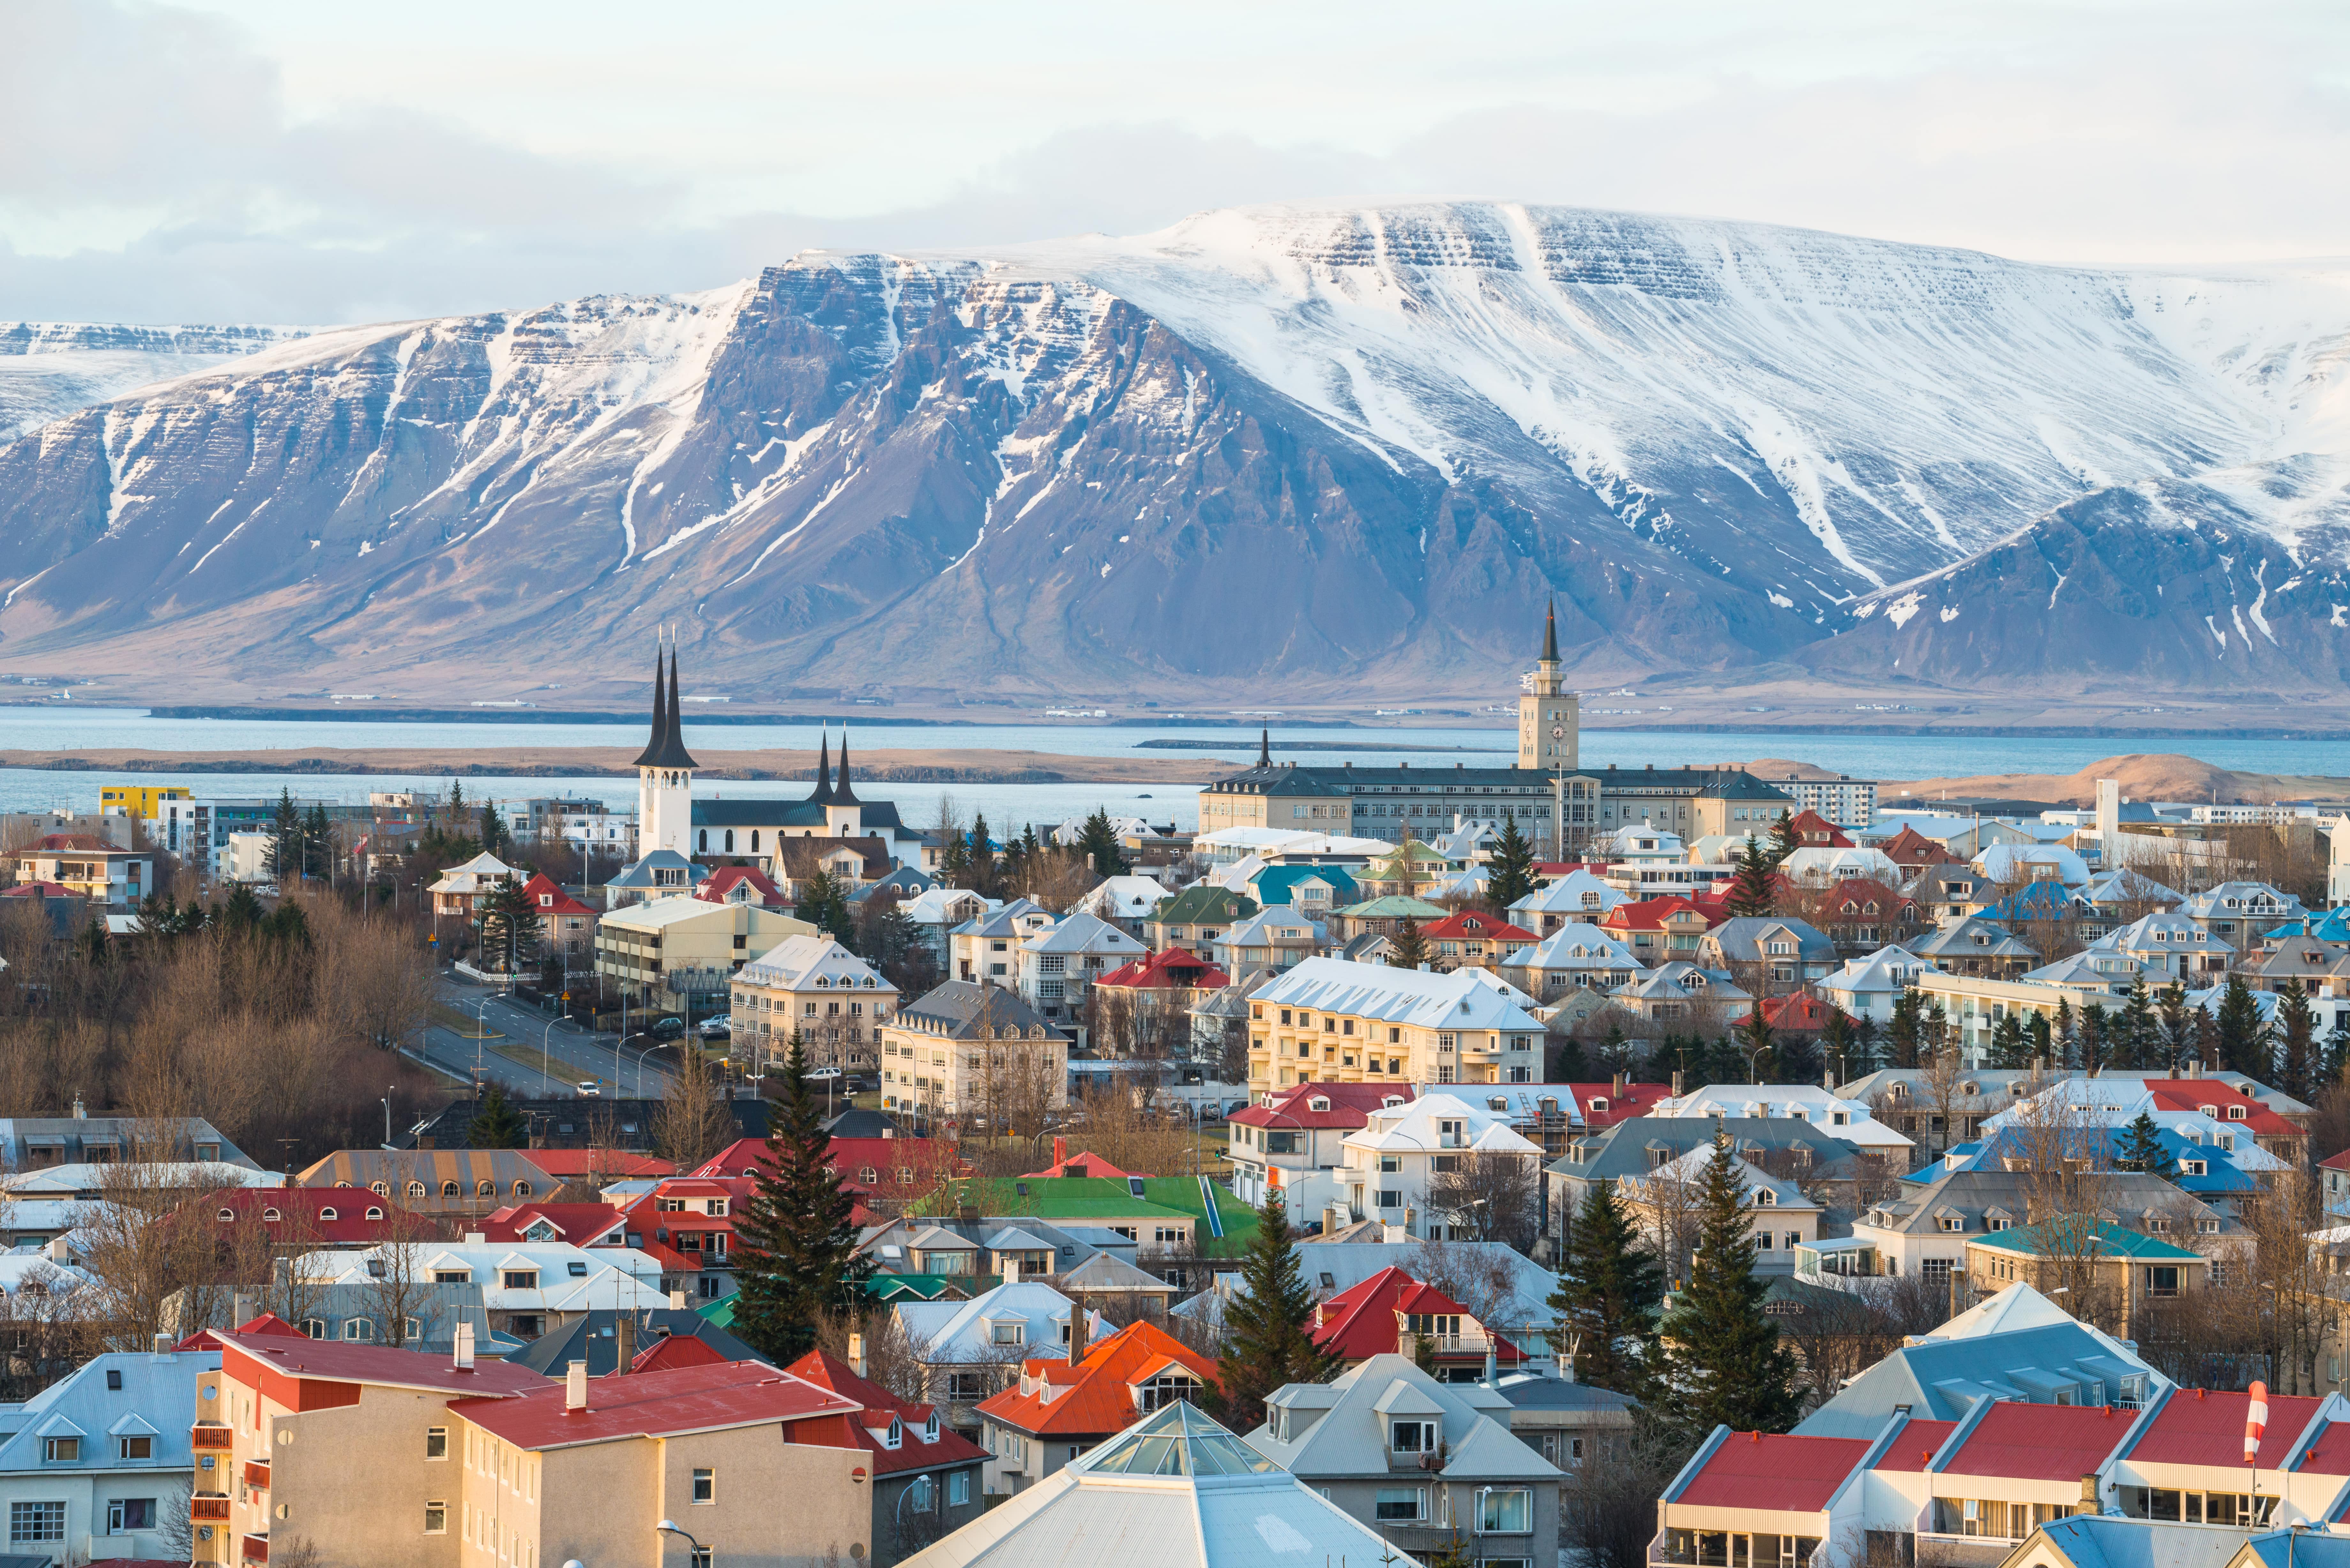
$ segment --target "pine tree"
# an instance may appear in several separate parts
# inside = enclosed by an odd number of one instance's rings
[[[331,878],[333,871],[334,848],[332,832],[324,803],[314,803],[306,821],[304,832],[306,872],[309,876]]]
[[[2309,1004],[2307,990],[2298,977],[2289,979],[2281,990],[2274,1030],[2278,1044],[2277,1085],[2285,1095],[2306,1103],[2316,1099],[2316,1050],[2314,1035],[2316,1018]]]
[[[2155,1064],[2167,1069],[2177,1069],[2184,1064],[2195,1050],[2195,1033],[2182,981],[2176,979],[2159,992],[2158,1013],[2165,1059]]]
[[[1593,1181],[1567,1237],[1563,1269],[1547,1303],[1559,1316],[1550,1340],[1560,1356],[1570,1356],[1577,1381],[1638,1397],[1642,1394],[1654,1355],[1655,1316],[1662,1296],[1663,1276],[1617,1200],[1612,1181]]]
[[[1913,1069],[1920,1065],[1921,1054],[1920,1034],[1922,1001],[1919,992],[1913,988],[1905,991],[1894,1002],[1888,1032],[1888,1044],[1893,1065],[1904,1069]]]
[[[1769,853],[1770,867],[1774,870],[1778,869],[1794,852],[1802,846],[1794,828],[1790,813],[1783,808],[1773,826]]]
[[[968,838],[961,832],[948,832],[940,849],[940,873],[942,883],[950,887],[968,887],[970,865]]]
[[[2035,1011],[2031,1013],[2024,1025],[2026,1060],[2018,1064],[2028,1067],[2035,1067],[2045,1064],[2052,1055],[2052,1032],[2047,1014]]]
[[[1729,887],[1725,908],[1732,918],[1763,917],[1773,913],[1775,889],[1773,880],[1773,863],[1750,832],[1739,855],[1736,870]]]
[[[1631,1044],[1621,1028],[1620,1022],[1611,1016],[1607,1025],[1607,1032],[1599,1047],[1599,1066],[1603,1074],[1612,1078],[1614,1075],[1630,1070],[1635,1054]]]
[[[1398,926],[1390,937],[1390,949],[1387,961],[1389,966],[1404,969],[1416,969],[1430,960],[1428,945],[1417,921],[1407,915]]]
[[[1847,1051],[1847,1061],[1839,1081],[1849,1082],[1879,1070],[1882,1061],[1879,1044],[1879,1031],[1876,1020],[1865,1014],[1856,1023]]]
[[[537,955],[542,922],[522,882],[509,872],[494,883],[477,910],[476,920],[484,954],[506,972],[518,973]]]
[[[2077,1070],[2081,1066],[2079,1022],[2067,997],[2060,996],[2054,1027],[2054,1064],[2057,1069],[2068,1072]]]
[[[1244,1433],[1263,1422],[1263,1399],[1287,1384],[1325,1382],[1338,1370],[1341,1363],[1311,1338],[1315,1303],[1305,1282],[1282,1199],[1277,1192],[1268,1196],[1241,1268],[1240,1286],[1225,1308],[1226,1343],[1220,1392],[1226,1424]]]
[[[1736,1043],[1741,1064],[1750,1084],[1776,1082],[1777,1058],[1775,1033],[1764,1014],[1759,998],[1749,1013],[1739,1020],[1735,1027]]]
[[[2116,1065],[2139,1069],[2153,1066],[2159,1049],[2159,1032],[2152,998],[2141,976],[2133,980],[2117,1019],[2116,1035],[2109,1047],[2109,1056]]]
[[[1087,858],[1091,868],[1097,876],[1104,877],[1125,874],[1129,868],[1123,849],[1104,807],[1097,805],[1085,822],[1076,848]],[[1035,844],[1032,825],[1028,846]]]
[[[991,839],[987,824],[983,814],[974,814],[973,823],[969,834],[969,861],[972,888],[992,895],[996,885],[999,869],[996,850]]]
[[[805,1052],[795,1035],[784,1068],[785,1094],[771,1106],[764,1158],[754,1165],[751,1193],[736,1217],[733,1268],[739,1289],[732,1331],[776,1366],[786,1365],[815,1345],[820,1319],[847,1307],[871,1264],[856,1254],[855,1199],[827,1166],[830,1139],[821,1126],[825,1102],[807,1086]]]
[[[1749,1227],[1740,1159],[1728,1137],[1719,1137],[1706,1167],[1698,1203],[1697,1241],[1687,1289],[1679,1293],[1659,1329],[1663,1344],[1658,1404],[1686,1434],[1701,1435],[1719,1424],[1742,1431],[1783,1431],[1796,1419],[1800,1406],[1794,1386],[1796,1364],[1762,1305],[1767,1285],[1752,1272],[1757,1242]]]
[[[1570,1033],[1558,1039],[1551,1053],[1552,1058],[1550,1075],[1547,1081],[1554,1083],[1579,1083],[1591,1081],[1589,1075],[1590,1068],[1582,1041]]]
[[[2220,1058],[2217,1023],[2210,1011],[2207,1007],[2196,1006],[2190,1010],[2196,1059],[2201,1062],[2207,1071],[2218,1069]]]
[[[1497,909],[1505,910],[1536,890],[1534,846],[1518,827],[1513,813],[1505,815],[1500,836],[1488,866],[1487,898]]]
[[[281,798],[273,814],[268,870],[271,876],[282,883],[298,877],[304,866],[302,814],[290,794],[290,789],[281,787]]]
[[[2265,1083],[2273,1070],[2264,1025],[2256,1002],[2241,971],[2229,974],[2218,1011],[2217,1030],[2221,1068],[2248,1075]]]
[[[1774,1082],[1784,1084],[1817,1084],[1823,1072],[1821,1045],[1814,1036],[1797,1033],[1781,1033],[1773,1042]]]
[[[503,859],[512,852],[511,841],[502,814],[494,802],[484,801],[478,810],[478,837],[484,851]]]
[[[241,881],[232,886],[220,919],[232,932],[247,932],[255,929],[265,918],[265,912],[256,896],[250,886]]]
[[[1826,1067],[1835,1073],[1837,1084],[1849,1083],[1856,1075],[1853,1064],[1856,1041],[1856,1032],[1852,1019],[1841,1010],[1830,1004],[1823,1027],[1820,1043]]]
[[[2343,1085],[2350,1081],[2345,1075],[2350,1075],[2350,1016],[2337,1012],[2335,1025],[2326,1037],[2323,1046],[2322,1069],[2324,1081],[2328,1086]]]
[[[2094,1075],[2107,1064],[2106,1053],[2107,1012],[2102,1004],[2092,1002],[2084,1006],[2078,1022],[2079,1064],[2082,1071]]]
[[[2009,1013],[1997,1020],[1992,1031],[1989,1054],[1991,1065],[2002,1069],[2015,1069],[2023,1066],[2024,1041],[2021,1021],[2014,1013]]]
[[[2161,1140],[2158,1127],[2147,1112],[2143,1111],[2125,1128],[2115,1152],[2114,1162],[2118,1169],[2156,1175],[2167,1180],[2176,1180],[2178,1171],[2174,1160]]]
[[[819,931],[853,948],[854,924],[839,883],[821,867],[798,880],[795,916],[816,927]]]
[[[490,1149],[522,1148],[527,1141],[527,1129],[522,1118],[512,1109],[501,1087],[494,1081],[484,1085],[466,1134],[470,1147]]]

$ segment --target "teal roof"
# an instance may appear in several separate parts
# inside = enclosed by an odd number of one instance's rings
[[[2203,1261],[2196,1252],[2107,1221],[2100,1221],[2095,1229],[2096,1254],[2101,1257],[2126,1257],[2142,1262]],[[1969,1244],[2030,1257],[2040,1255],[2047,1224],[1992,1232]]]
[[[1266,907],[1293,904],[1293,892],[1299,885],[1317,877],[1329,885],[1332,890],[1334,906],[1356,898],[1358,891],[1354,878],[1347,869],[1336,866],[1288,865],[1266,867],[1250,882],[1260,903]]]

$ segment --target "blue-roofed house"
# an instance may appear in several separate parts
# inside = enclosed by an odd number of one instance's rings
[[[199,1474],[190,1428],[198,1409],[199,1376],[222,1366],[218,1348],[102,1354],[22,1404],[0,1405],[0,1494],[10,1523],[10,1551],[78,1563],[108,1558],[168,1560],[175,1552],[162,1532],[168,1519],[185,1509],[191,1490],[224,1496],[234,1490],[234,1478],[214,1468]]]
[[[1248,889],[1264,909],[1282,905],[1316,919],[1326,918],[1331,910],[1357,903],[1361,896],[1356,880],[1346,868],[1335,866],[1285,865],[1267,865],[1249,881]]]
[[[2113,921],[2090,900],[2085,889],[2076,889],[2056,878],[2033,881],[1979,910],[1975,918],[2015,931],[2018,927],[2037,923],[2076,922],[2085,937],[2095,938],[2112,929]]]

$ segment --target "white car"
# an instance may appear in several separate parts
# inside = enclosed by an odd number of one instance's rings
[[[842,1070],[833,1066],[822,1066],[806,1070],[805,1078],[811,1083],[836,1080],[843,1077]]]
[[[577,1085],[577,1094],[582,1097],[600,1097],[600,1081],[594,1079],[579,1081]]]

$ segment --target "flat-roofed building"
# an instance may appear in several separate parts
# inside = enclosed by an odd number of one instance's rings
[[[1462,969],[1446,974],[1313,957],[1276,978],[1250,1000],[1250,1085],[1255,1095],[1303,1081],[1409,1084],[1534,1083],[1541,1073],[1544,1025],[1531,1014],[1534,1000],[1482,969]]]

